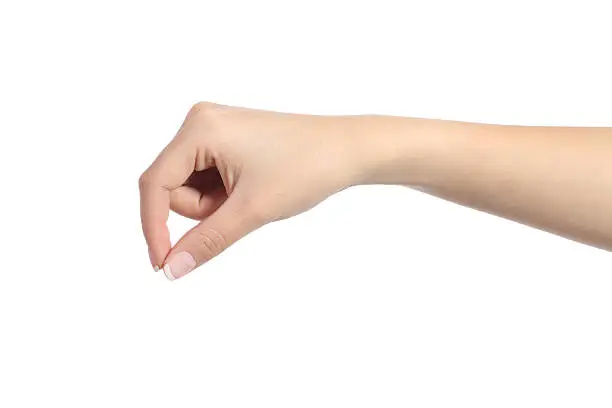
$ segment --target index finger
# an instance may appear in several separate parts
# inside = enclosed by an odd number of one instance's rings
[[[170,191],[181,186],[194,170],[195,160],[195,149],[190,149],[184,138],[175,138],[170,143],[160,154],[150,167],[144,172],[139,181],[140,193],[140,211],[143,233],[148,246],[151,263],[156,270],[160,268],[171,248],[170,238],[167,223],[170,207]]]

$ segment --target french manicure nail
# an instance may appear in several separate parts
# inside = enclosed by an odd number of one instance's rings
[[[171,281],[181,277],[192,271],[195,267],[196,263],[193,257],[187,252],[182,252],[175,255],[172,255],[166,263],[163,269],[166,277]]]

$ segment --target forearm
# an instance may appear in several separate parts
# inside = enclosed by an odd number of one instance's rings
[[[367,169],[361,176],[362,183],[402,184],[417,187],[432,194],[602,248],[612,249],[612,128],[570,128],[503,126],[432,120],[377,116],[364,116],[359,118],[359,152]]]

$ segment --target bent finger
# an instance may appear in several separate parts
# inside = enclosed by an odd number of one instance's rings
[[[180,187],[188,178],[193,171],[195,164],[196,149],[190,147],[186,139],[180,139],[175,138],[170,143],[143,174],[140,179],[139,185],[140,189],[140,211],[142,228],[148,248],[150,259],[154,269],[161,267],[166,256],[170,250],[171,246],[168,229],[166,225],[170,208],[170,190]]]
[[[170,192],[170,209],[178,214],[191,219],[202,220],[212,214],[227,198],[226,192],[223,186],[218,187],[211,191],[205,193],[201,193],[197,190],[191,187],[186,186],[182,186]]]

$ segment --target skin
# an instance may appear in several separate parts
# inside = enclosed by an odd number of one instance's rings
[[[268,223],[296,215],[311,208],[334,193],[358,184],[393,184],[410,186],[434,195],[608,250],[612,249],[612,128],[579,128],[508,126],[372,115],[352,116],[321,116],[289,114],[225,106],[201,102],[191,109],[178,133],[140,178],[141,220],[152,264],[157,270],[182,253],[189,253],[197,267],[216,256],[243,236]],[[172,248],[166,223],[170,210],[202,222],[185,234]]]

